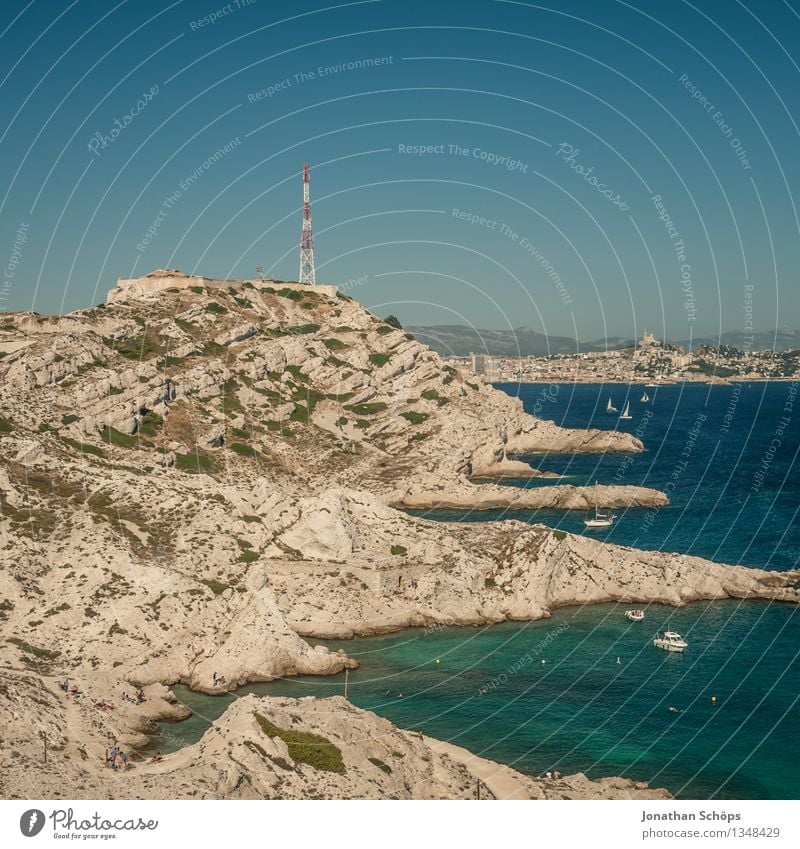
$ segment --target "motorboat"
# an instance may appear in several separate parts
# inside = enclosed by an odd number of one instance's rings
[[[606,409],[608,413],[614,413],[618,412],[617,408],[613,406],[611,397],[609,397]]]
[[[630,413],[630,405],[627,401],[621,414],[618,419],[627,420],[633,419]]]
[[[682,652],[688,647],[688,643],[684,640],[679,633],[672,631],[666,631],[657,635],[653,642],[654,646],[669,652]]]
[[[633,621],[642,621],[645,617],[645,612],[640,609],[633,609],[625,611],[625,616],[628,620]]]
[[[597,496],[595,496],[595,505],[593,515],[591,512],[584,520],[584,524],[587,529],[600,529],[612,527],[613,522],[616,517],[610,513],[601,512],[597,504]],[[595,486],[595,492],[598,485],[596,481]]]

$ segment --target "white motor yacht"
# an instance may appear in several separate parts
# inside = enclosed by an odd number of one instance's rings
[[[653,640],[653,645],[658,648],[671,652],[682,652],[688,647],[688,643],[677,632],[669,631],[665,631]]]

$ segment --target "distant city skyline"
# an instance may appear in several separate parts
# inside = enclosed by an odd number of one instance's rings
[[[282,10],[262,2],[235,2],[224,14],[192,4],[164,5],[151,0],[111,7],[99,0],[82,0],[72,8],[3,8],[0,30],[9,70],[2,84],[8,115],[0,140],[1,309],[61,313],[100,302],[116,280],[166,266],[217,277],[249,277],[261,265],[268,276],[297,280],[304,160],[311,164],[317,282],[336,283],[378,315],[395,314],[408,325],[460,324],[499,329],[528,325],[539,332],[585,340],[613,336],[640,337],[645,326],[661,337],[684,339],[800,324],[800,215],[792,187],[800,184],[797,68],[790,49],[800,35],[800,17],[792,4],[758,5],[715,1],[639,9],[615,0],[572,0],[552,10],[524,2],[360,2],[331,6],[313,2]]]

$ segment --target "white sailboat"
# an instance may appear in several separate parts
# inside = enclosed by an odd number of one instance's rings
[[[650,399],[646,391],[644,391],[640,400],[643,403],[647,403]]]
[[[618,418],[625,420],[629,420],[633,418],[630,413],[630,406],[629,402],[626,402],[623,411]]]
[[[609,395],[609,397],[606,409],[608,413],[615,413],[618,411],[616,407],[613,406],[611,397]]]
[[[597,497],[595,494],[595,506],[593,515],[591,514],[584,519],[584,524],[587,529],[597,529],[608,528],[612,526],[615,516],[609,513],[603,513],[598,510]],[[597,490],[597,481],[595,484],[595,493]]]

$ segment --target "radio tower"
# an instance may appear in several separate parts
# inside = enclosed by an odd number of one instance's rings
[[[315,286],[315,266],[313,246],[313,239],[311,217],[310,188],[310,171],[308,163],[304,163],[303,174],[303,219],[300,244],[300,265],[299,282]]]

